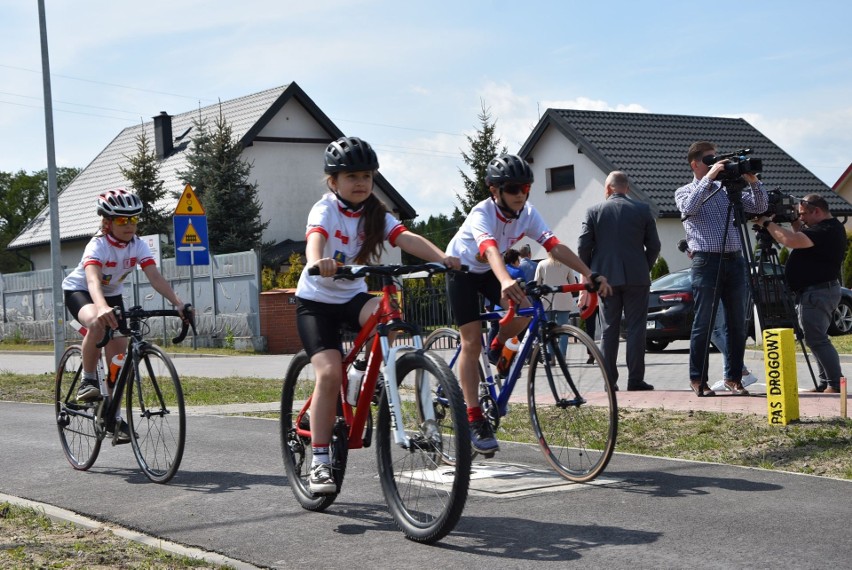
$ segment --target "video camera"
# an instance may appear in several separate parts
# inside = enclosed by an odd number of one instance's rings
[[[710,166],[722,160],[726,160],[730,161],[724,164],[724,170],[717,175],[716,180],[721,182],[739,180],[743,174],[759,174],[762,170],[762,160],[757,158],[747,157],[752,151],[747,148],[743,148],[730,153],[703,157],[702,161],[705,165]]]
[[[755,217],[770,217],[777,223],[792,222],[799,218],[797,206],[799,199],[794,196],[782,193],[778,188],[767,191],[768,200],[767,211]]]

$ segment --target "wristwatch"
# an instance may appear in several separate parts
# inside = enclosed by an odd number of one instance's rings
[[[765,220],[762,225],[764,229],[768,228],[768,225],[773,222],[771,221],[773,220]]]

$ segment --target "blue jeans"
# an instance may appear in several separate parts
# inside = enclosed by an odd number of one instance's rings
[[[834,311],[839,303],[841,296],[839,283],[828,288],[818,289],[803,292],[797,295],[797,311],[800,325],[804,335],[804,340],[813,353],[818,365],[820,379],[838,390],[842,373],[838,354],[828,337],[827,332],[832,319]]]
[[[552,320],[559,325],[568,325],[570,320],[570,311],[563,311],[549,310],[547,314],[548,319]],[[559,346],[563,355],[566,353],[568,340],[568,336],[562,335],[559,341]]]
[[[737,377],[732,376],[727,364],[727,328],[724,307],[721,301],[717,309],[715,322],[713,330],[711,334],[711,342],[721,354],[723,359],[723,379],[728,380],[737,380]],[[749,371],[744,363],[742,370],[742,376],[747,375]]]
[[[742,370],[746,336],[746,308],[748,297],[747,277],[745,261],[741,254],[727,254],[724,258],[721,254],[702,252],[695,252],[692,260],[691,277],[695,308],[695,316],[691,333],[689,370],[690,380],[708,381],[706,352],[708,335],[711,334],[712,307],[718,276],[719,280],[719,298],[724,307],[728,334],[726,350],[725,369],[729,371]]]

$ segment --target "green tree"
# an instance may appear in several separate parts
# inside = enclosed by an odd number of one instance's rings
[[[6,247],[30,222],[33,218],[48,205],[48,181],[47,170],[43,169],[28,175],[23,169],[15,173],[0,172],[0,273],[26,271],[31,269],[29,262],[14,252],[7,251]],[[60,167],[57,171],[57,189],[61,192],[80,172],[80,168]]]
[[[120,171],[130,184],[131,188],[140,198],[144,206],[138,229],[138,235],[161,234],[170,235],[172,228],[172,221],[171,212],[164,206],[157,207],[157,203],[168,194],[159,175],[160,165],[155,151],[151,148],[149,139],[144,131],[137,138],[137,153],[132,156],[125,156],[130,165],[128,168],[120,167]],[[163,250],[164,255],[173,255],[173,247]]]
[[[654,280],[660,277],[668,274],[670,270],[665,259],[660,255],[653,266],[651,270],[651,280]]]
[[[437,216],[430,216],[427,220],[419,222],[413,221],[407,221],[406,226],[413,232],[426,238],[436,245],[440,250],[445,251],[448,244],[459,228],[460,224],[442,213]],[[413,264],[422,261],[402,251],[402,262],[405,264]]]
[[[240,142],[233,137],[232,129],[220,111],[211,130],[204,119],[193,121],[195,135],[192,139],[192,146],[187,157],[188,169],[177,173],[184,182],[192,185],[205,210],[208,223],[208,235],[211,254],[217,254],[243,251],[260,247],[263,232],[270,222],[261,222],[261,204],[258,198],[257,185],[248,182],[252,166],[241,158],[243,148]]]
[[[453,220],[460,224],[473,206],[491,196],[485,181],[486,168],[491,159],[497,155],[507,152],[505,145],[500,149],[500,141],[496,136],[496,120],[492,121],[490,110],[481,102],[481,111],[478,117],[480,125],[475,136],[466,136],[470,147],[468,152],[462,152],[462,158],[471,171],[472,176],[468,176],[464,171],[460,170],[465,190],[464,195],[456,194],[459,205],[454,209]]]

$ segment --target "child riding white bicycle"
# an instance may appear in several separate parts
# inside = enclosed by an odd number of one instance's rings
[[[452,273],[448,275],[448,292],[453,315],[461,336],[461,351],[458,364],[458,374],[468,411],[473,449],[487,457],[500,449],[492,429],[478,404],[479,376],[478,370],[481,347],[481,326],[478,295],[483,294],[487,304],[508,307],[511,301],[522,307],[529,306],[524,290],[509,274],[503,259],[503,253],[523,238],[528,237],[539,243],[558,260],[583,275],[587,282],[595,284],[602,297],[611,292],[605,277],[592,272],[569,247],[559,242],[537,211],[527,200],[534,177],[528,162],[515,155],[503,154],[492,159],[486,168],[486,181],[492,196],[473,207],[459,230],[447,247],[447,254],[459,257],[469,268],[469,273]],[[506,341],[519,333],[528,322],[528,318],[517,318],[506,325],[501,325],[499,332],[489,348],[489,359],[496,363]]]
[[[342,381],[342,356],[340,348],[340,331],[345,324],[358,329],[379,306],[379,299],[368,294],[365,280],[332,280],[338,265],[376,263],[384,249],[384,241],[426,261],[440,262],[453,269],[460,269],[459,259],[445,254],[425,238],[411,232],[387,211],[384,205],[373,192],[373,181],[379,165],[376,153],[367,142],[355,137],[343,137],[327,145],[325,153],[326,183],[330,191],[312,207],[308,217],[306,233],[306,265],[297,285],[297,327],[301,341],[316,371],[316,381],[310,411],[310,428],[312,436],[312,468],[309,482],[311,491],[316,495],[334,493],[337,487],[331,472],[329,450],[336,408],[336,402]],[[319,269],[320,276],[309,276],[308,269],[315,266]]]

